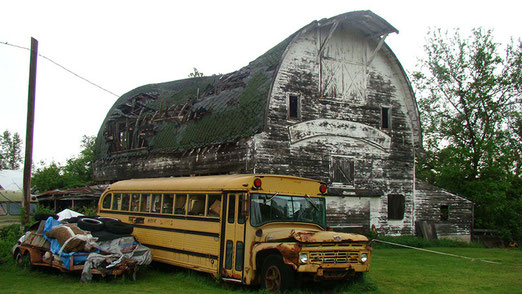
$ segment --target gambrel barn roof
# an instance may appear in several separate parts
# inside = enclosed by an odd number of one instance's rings
[[[304,27],[238,71],[227,74],[192,78],[157,84],[146,85],[135,89],[121,96],[109,111],[99,131],[95,148],[95,159],[152,153],[160,153],[183,152],[191,149],[234,142],[263,131],[266,111],[273,81],[288,46],[299,34],[317,26],[329,27],[332,34],[338,26],[346,25],[361,32],[365,37],[383,39],[387,34],[399,32],[383,19],[370,11],[357,11],[342,14],[332,18],[313,22]],[[418,121],[415,101],[411,101],[412,113],[417,116],[414,120]],[[420,127],[417,136],[420,138]]]

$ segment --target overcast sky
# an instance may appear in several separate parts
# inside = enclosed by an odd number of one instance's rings
[[[422,56],[426,33],[431,26],[446,29],[460,28],[464,32],[479,26],[492,29],[497,42],[506,43],[510,37],[521,38],[522,19],[520,15],[522,5],[520,1],[348,1],[310,1],[306,0],[292,1],[200,1],[196,0],[176,1],[47,1],[0,0],[0,42],[30,48],[30,36],[39,40],[39,53],[51,59],[79,75],[115,93],[119,96],[141,85],[183,79],[196,67],[205,74],[227,73],[240,69],[302,27],[313,21],[356,10],[371,10],[399,30],[399,34],[390,35],[386,40],[408,73],[414,71],[417,59]],[[116,97],[82,80],[45,59],[39,57],[37,73],[35,129],[33,162],[63,162],[79,153],[82,135],[97,135],[101,124]],[[0,131],[18,132],[25,141],[29,62],[29,51],[0,44]]]

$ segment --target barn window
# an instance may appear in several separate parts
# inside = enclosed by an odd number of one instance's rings
[[[299,119],[300,111],[300,105],[299,96],[295,95],[289,95],[288,98],[288,118],[291,119]]]
[[[354,162],[352,158],[340,157],[331,157],[331,164],[330,171],[333,183],[340,183],[350,185],[354,185]]]
[[[405,207],[404,196],[399,194],[391,194],[389,195],[388,196],[388,219],[391,220],[402,220],[404,217]]]
[[[440,220],[443,221],[448,221],[449,217],[449,206],[447,205],[441,205],[440,208]]]
[[[391,127],[391,123],[390,108],[388,107],[381,107],[381,128],[384,129],[390,129]]]

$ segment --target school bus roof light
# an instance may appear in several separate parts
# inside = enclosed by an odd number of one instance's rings
[[[257,178],[256,178],[253,183],[255,189],[260,189],[262,185],[262,183],[261,179]]]
[[[319,188],[319,190],[321,194],[325,194],[327,191],[327,186],[325,184],[321,184]]]

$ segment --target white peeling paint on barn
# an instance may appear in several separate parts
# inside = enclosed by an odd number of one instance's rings
[[[365,31],[357,30],[341,19],[309,26],[300,32],[288,46],[274,81],[269,99],[265,132],[256,136],[256,171],[299,175],[327,181],[338,196],[328,196],[328,213],[330,222],[338,227],[343,227],[342,223],[368,231],[372,225],[383,232],[391,234],[413,233],[414,173],[414,149],[420,142],[415,142],[413,133],[420,131],[413,128],[409,109],[416,104],[406,100],[414,100],[411,91],[405,91],[403,85],[408,83],[399,65],[391,66],[398,61],[385,51],[390,49],[383,45],[383,33],[368,38]],[[404,212],[401,220],[389,220],[387,197],[390,193],[404,196]],[[292,118],[290,114],[289,96],[298,96],[298,113]],[[333,169],[336,164],[346,171],[353,174],[338,182]],[[387,127],[382,125],[382,107],[388,109],[390,115]]]
[[[371,145],[376,148],[382,149],[385,152],[389,151],[391,142],[390,136],[376,128],[360,123],[350,121],[331,119],[317,119],[295,124],[290,126],[289,125],[290,144],[293,145],[302,143],[316,137],[325,137],[326,140],[339,137],[350,138],[354,140],[362,141],[366,144]]]

